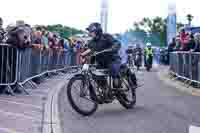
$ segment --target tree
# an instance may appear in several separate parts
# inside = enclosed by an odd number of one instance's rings
[[[139,40],[143,40],[144,44],[147,41],[151,41],[153,45],[154,44],[159,43],[160,46],[162,46],[167,43],[167,19],[164,19],[160,17],[156,17],[152,19],[148,18],[144,18],[140,21],[138,22],[134,22],[133,27],[130,31],[129,29],[129,34],[132,34],[132,37],[135,37],[141,39]],[[177,24],[177,31],[178,31],[185,25],[179,22]],[[151,33],[149,39],[146,35],[141,37],[141,36],[138,35],[142,35],[147,32]],[[135,34],[137,33],[135,32],[141,32],[139,33]]]
[[[190,14],[186,14],[188,15],[186,16],[188,21],[188,25],[191,26],[191,23],[194,17]]]
[[[164,19],[160,17],[156,17],[152,19],[148,18],[143,18],[140,22],[134,23],[132,32],[141,32],[134,35],[134,37],[136,37],[143,41],[145,44],[147,41],[151,41],[153,45],[154,44],[159,44],[157,45],[165,44],[166,42],[166,21],[167,23],[166,19]],[[148,37],[146,36],[146,32],[149,32],[150,33],[150,37]],[[144,36],[141,36],[142,35]]]
[[[84,33],[84,32],[75,28],[70,27],[61,25],[62,24],[59,24],[55,25],[50,25],[46,26],[46,28],[48,31],[60,33],[58,34],[63,38],[69,38],[69,37],[77,34],[81,34]]]

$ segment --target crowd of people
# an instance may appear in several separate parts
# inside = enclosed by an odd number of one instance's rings
[[[173,38],[171,42],[168,46],[168,50],[169,52],[178,51],[187,51],[196,52],[200,52],[200,33],[195,33],[195,34],[190,32],[186,32],[184,29],[183,28],[178,36],[177,34],[176,38]]]
[[[183,29],[182,29],[178,35],[172,39],[170,44],[169,44],[167,49],[161,52],[161,58],[163,63],[165,64],[169,64],[170,58],[170,52],[182,51],[187,52],[200,52],[200,33],[196,33],[188,32]]]
[[[78,51],[84,48],[86,43],[85,40],[78,38],[74,37],[64,38],[60,37],[58,33],[49,31],[46,30],[45,27],[40,26],[36,27],[31,27],[30,25],[23,23],[10,24],[6,27],[8,28],[3,29],[3,21],[1,17],[0,19],[0,43],[7,43],[15,47],[20,48],[24,48],[31,47],[43,49],[69,50]]]

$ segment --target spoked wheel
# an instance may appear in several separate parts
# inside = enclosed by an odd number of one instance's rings
[[[122,79],[122,88],[119,93],[117,97],[118,97],[118,101],[119,101],[121,105],[127,109],[131,109],[135,106],[136,102],[136,91],[135,93],[136,89],[136,85],[134,88],[134,85],[130,83],[129,78],[128,80],[126,79]]]
[[[74,76],[69,82],[67,89],[67,94],[69,102],[74,110],[80,114],[84,116],[88,116],[91,115],[97,110],[98,104],[91,99],[91,93],[89,89],[89,86],[84,83],[84,77],[82,76]]]

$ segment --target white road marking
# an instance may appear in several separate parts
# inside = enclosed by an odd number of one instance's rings
[[[32,120],[36,121],[40,121],[40,119],[35,117],[29,116],[22,113],[15,113],[6,111],[0,110],[0,113],[8,116],[18,117]]]
[[[9,133],[22,133],[24,132],[19,132],[9,128],[4,128],[0,127],[0,131],[1,131]]]
[[[23,95],[23,97],[44,97],[46,95],[44,94],[33,94],[29,95]]]
[[[42,110],[42,107],[30,104],[23,103],[19,102],[16,102],[8,100],[4,100],[0,99],[0,102],[5,102],[15,104],[29,107],[38,109]]]
[[[189,129],[189,133],[200,133],[200,127],[194,126],[190,126]]]

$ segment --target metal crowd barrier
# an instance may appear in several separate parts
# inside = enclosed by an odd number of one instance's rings
[[[1,44],[0,47],[0,57],[1,55],[0,60],[0,87],[1,87],[7,86],[7,91],[12,92],[12,90],[11,85],[12,85],[16,84],[17,80],[18,60],[18,54],[19,54],[17,49],[12,47],[9,45],[5,44]]]
[[[178,78],[184,79],[187,83],[188,81],[190,86],[192,84],[190,83],[195,83],[200,84],[200,53],[188,52],[182,52],[178,51],[180,52],[174,52],[170,53],[170,71]]]
[[[1,53],[0,62],[0,87],[3,86],[7,86],[7,91],[11,93],[14,93],[12,88],[10,87],[13,85],[19,85],[20,88],[26,93],[28,93],[22,85],[28,82],[32,85],[34,85],[32,81],[32,79],[43,76],[45,74],[53,72],[57,72],[73,66],[77,67],[78,65],[78,61],[76,61],[78,58],[77,53],[71,51],[51,49],[44,49],[30,48],[20,49],[14,48],[6,44],[4,45],[0,44],[0,55]]]

